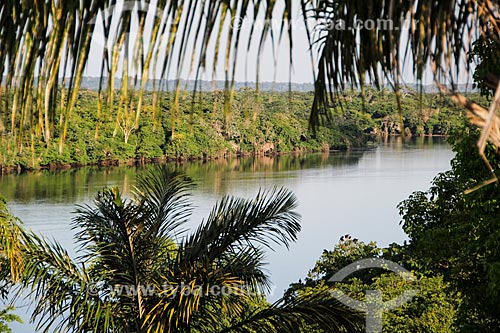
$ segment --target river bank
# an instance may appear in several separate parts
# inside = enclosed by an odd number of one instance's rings
[[[331,108],[329,119],[313,131],[309,126],[309,111],[314,97],[312,93],[276,93],[272,92],[258,93],[247,89],[236,92],[230,112],[225,109],[223,92],[201,93],[193,104],[191,95],[185,96],[175,105],[172,94],[166,93],[158,98],[161,102],[154,102],[151,94],[145,96],[145,107],[141,115],[127,114],[118,107],[99,109],[98,92],[90,90],[81,92],[71,119],[71,126],[64,133],[64,128],[54,127],[53,136],[49,142],[33,123],[16,124],[14,136],[7,116],[2,120],[6,126],[0,131],[0,172],[5,173],[47,169],[56,170],[80,167],[90,165],[131,165],[151,162],[218,159],[233,156],[259,156],[294,153],[307,153],[334,150],[346,150],[364,146],[374,136],[403,135],[407,136],[446,135],[462,122],[462,111],[446,100],[432,94],[424,95],[422,100],[411,94],[403,94],[403,124],[392,94],[387,92],[367,91],[363,99],[356,91],[345,93],[342,108]]]
[[[198,161],[207,162],[223,159],[250,157],[275,157],[287,155],[298,156],[314,153],[326,153],[336,151],[346,151],[352,148],[347,146],[334,148],[325,147],[319,150],[296,151],[288,152],[244,153],[230,153],[218,156],[192,157],[170,157],[164,156],[160,158],[147,158],[139,159],[135,158],[123,161],[124,160],[105,160],[87,164],[73,163],[64,164],[58,163],[50,163],[46,165],[41,165],[37,168],[26,168],[21,165],[11,166],[4,166],[0,165],[0,175],[4,175],[14,173],[20,174],[26,172],[41,170],[58,171],[94,166],[103,167],[134,166],[143,166],[148,164],[167,163],[171,163],[194,162]]]

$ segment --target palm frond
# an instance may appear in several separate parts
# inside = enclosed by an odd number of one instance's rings
[[[113,309],[102,300],[97,292],[97,284],[92,281],[85,266],[80,266],[72,260],[66,250],[57,243],[51,243],[30,232],[25,232],[23,236],[25,263],[23,274],[22,288],[18,291],[22,294],[26,291],[31,299],[35,301],[31,319],[37,323],[37,329],[44,332],[55,331],[80,331],[82,327],[90,327],[95,331],[107,332],[113,325]]]
[[[370,1],[336,1],[302,0],[303,14],[315,22],[315,33],[311,40],[318,53],[317,74],[315,85],[315,100],[310,119],[313,126],[317,126],[322,119],[328,119],[330,110],[339,100],[336,95],[348,86],[361,87],[368,82],[380,86],[385,78],[396,91],[401,83],[403,69],[410,66],[417,80],[422,83],[426,69],[433,68],[434,79],[455,86],[460,73],[471,70],[465,57],[476,37],[494,27],[498,30],[500,19],[498,4],[488,0],[418,1],[392,0]],[[357,27],[357,22],[373,24],[373,28]]]
[[[248,246],[245,248],[240,248],[233,252],[229,252],[216,262],[223,274],[229,274],[232,276],[237,276],[247,288],[249,293],[263,293],[271,290],[271,285],[268,275],[264,267],[265,265],[265,255],[262,249],[254,246]]]
[[[0,260],[5,260],[7,267],[3,267],[2,269],[8,269],[10,276],[1,275],[12,282],[18,281],[22,273],[24,263],[22,253],[22,246],[21,237],[23,229],[20,221],[9,213],[5,200],[0,195]]]
[[[190,196],[188,191],[192,186],[192,181],[183,174],[172,171],[165,165],[158,165],[151,168],[144,174],[138,177],[135,194],[137,200],[142,201],[150,216],[147,228],[150,235],[146,235],[145,238],[153,235],[168,238],[173,238],[179,231],[177,230],[189,217],[192,211],[192,207],[189,200]]]
[[[117,189],[107,189],[98,193],[94,202],[96,207],[86,206],[82,206],[77,209],[76,216],[73,220],[74,228],[80,230],[76,235],[76,239],[84,253],[82,259],[86,259],[90,260],[95,254],[99,254],[104,261],[102,264],[108,267],[111,272],[117,270],[122,272],[125,267],[132,268],[131,261],[133,261],[134,253],[133,245],[140,233],[141,223],[147,216],[132,200],[124,199],[121,194]],[[128,283],[135,282],[135,279],[131,279]]]
[[[295,240],[300,229],[299,216],[294,210],[298,204],[293,193],[285,189],[274,188],[268,191],[260,191],[253,200],[244,199],[226,196],[214,207],[207,220],[179,246],[185,251],[180,252],[183,257],[179,260],[186,263],[199,258],[206,258],[210,261],[214,260],[227,251],[242,245],[260,244],[269,247],[271,243],[288,247],[291,241]]]
[[[331,296],[327,289],[318,289],[306,295],[298,296],[291,300],[280,300],[271,306],[257,311],[248,317],[240,321],[236,319],[234,324],[220,331],[220,333],[256,331],[266,333],[274,333],[287,332],[298,333],[310,330],[320,329],[320,331],[329,332],[361,332],[362,324],[362,315],[353,311],[342,304],[337,300]]]
[[[123,320],[139,330],[142,325],[142,319],[155,295],[147,295],[143,288],[153,283],[169,271],[169,263],[178,251],[172,242],[180,225],[184,223],[191,210],[187,191],[192,183],[182,174],[172,172],[165,166],[156,166],[139,177],[133,199],[125,199],[117,189],[107,189],[98,193],[92,206],[87,205],[79,207],[73,222],[75,228],[80,231],[75,235],[83,251],[81,259],[93,263],[89,273],[105,283],[108,287],[123,286],[132,293],[121,293],[114,307],[116,316],[121,316]],[[129,313],[138,313],[138,317],[126,318]]]
[[[288,246],[295,239],[300,228],[295,196],[288,190],[276,188],[268,191],[260,191],[254,199],[226,197],[217,204],[206,221],[190,236],[176,246],[168,236],[186,218],[188,182],[182,174],[171,173],[165,167],[156,167],[140,178],[134,197],[126,200],[117,189],[107,189],[97,194],[94,204],[79,207],[72,224],[81,230],[75,235],[83,253],[81,262],[73,260],[65,249],[30,232],[22,232],[21,239],[24,264],[21,292],[26,291],[34,302],[33,319],[42,331],[103,332],[119,331],[142,332],[227,331],[262,330],[266,332],[298,331],[299,327],[311,326],[333,330],[354,329],[356,315],[345,309],[322,291],[286,299],[272,306],[248,313],[254,294],[260,294],[269,287],[269,279],[264,267],[264,247],[271,248],[272,244]]]
[[[95,201],[96,208],[87,207],[77,210],[78,215],[74,220],[75,225],[82,229],[77,235],[77,239],[81,244],[84,251],[83,259],[92,261],[92,275],[97,276],[109,286],[123,285],[132,287],[138,292],[121,296],[119,306],[122,308],[136,309],[138,317],[130,320],[131,325],[140,327],[141,323],[134,323],[135,319],[141,319],[145,311],[145,299],[140,287],[148,283],[148,278],[153,267],[152,260],[162,260],[159,255],[164,238],[154,237],[155,233],[147,229],[152,211],[140,201],[123,199],[117,189],[99,192]]]
[[[190,75],[196,67],[196,79],[213,62],[212,68],[217,68],[219,43],[213,43],[214,38],[219,41],[226,35],[224,62],[228,90],[233,90],[240,43],[246,38],[250,40],[260,37],[259,47],[262,51],[268,35],[273,33],[273,26],[267,23],[263,32],[254,30],[246,37],[233,23],[242,20],[248,20],[255,23],[260,18],[258,13],[265,12],[265,19],[271,19],[276,1],[234,1],[212,0],[208,1],[182,0],[136,1],[94,0],[62,1],[49,0],[36,2],[7,0],[0,3],[0,86],[5,85],[7,94],[14,87],[14,97],[11,105],[7,105],[11,111],[12,133],[22,141],[25,124],[30,120],[36,119],[32,131],[43,135],[44,140],[48,146],[53,136],[57,103],[61,93],[58,89],[60,75],[69,76],[68,88],[59,124],[60,137],[59,148],[61,153],[65,141],[72,113],[89,59],[90,49],[101,42],[102,48],[101,77],[99,91],[106,90],[108,107],[112,113],[116,109],[117,129],[121,126],[137,127],[143,107],[144,95],[149,77],[160,69],[159,75],[163,80],[169,76],[171,68],[178,68],[174,74],[179,80],[183,69],[188,67]],[[118,109],[115,108],[116,75],[121,77],[121,84]],[[286,12],[282,20],[291,20],[291,1],[284,1]],[[135,30],[139,35],[131,42],[130,33]],[[289,32],[283,24],[280,34]],[[208,56],[213,50],[216,55],[213,60]],[[178,80],[176,90],[178,99],[180,84]],[[138,91],[137,99],[132,98],[133,91]],[[226,110],[230,104],[230,98],[225,100]],[[150,28],[146,22],[150,20],[154,21]],[[191,57],[186,56],[191,51]]]
[[[244,302],[251,294],[267,288],[269,284],[268,277],[263,268],[263,253],[259,246],[269,247],[272,243],[288,246],[291,241],[295,240],[300,227],[298,214],[293,211],[296,206],[295,196],[286,189],[275,189],[268,191],[260,191],[254,199],[250,200],[226,196],[217,204],[206,221],[192,234],[179,244],[176,258],[170,262],[170,271],[166,272],[156,284],[167,283],[182,288],[162,292],[156,304],[147,316],[145,324],[150,332],[170,330],[176,331],[187,327],[201,315],[208,316],[214,311],[213,302],[221,305],[229,313],[236,317],[242,311]],[[224,289],[230,293],[214,295],[211,288]],[[184,294],[184,290],[192,291]]]

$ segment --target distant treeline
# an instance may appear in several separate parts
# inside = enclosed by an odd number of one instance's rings
[[[328,110],[330,120],[312,131],[309,126],[309,113],[314,97],[312,92],[257,92],[248,88],[236,92],[232,98],[233,102],[229,109],[224,101],[228,94],[223,91],[180,94],[182,98],[176,99],[174,93],[145,94],[141,114],[136,114],[133,103],[115,102],[112,108],[102,106],[97,91],[87,90],[80,91],[74,111],[69,115],[59,111],[45,123],[41,114],[14,115],[10,96],[2,96],[0,112],[0,165],[3,170],[21,169],[55,168],[94,164],[115,164],[127,162],[163,159],[209,159],[233,155],[268,154],[321,151],[333,149],[348,149],[362,146],[374,135],[446,135],[464,119],[463,111],[445,98],[435,94],[420,94],[408,91],[402,93],[402,113],[399,113],[395,97],[392,92],[367,90],[362,97],[358,91],[346,92],[339,100],[339,105]],[[50,141],[45,140],[45,132],[50,132]]]
[[[314,91],[314,83],[280,82],[272,82],[266,81],[258,83],[258,90],[265,92],[287,92],[291,90],[295,92],[310,92]],[[181,79],[179,83],[181,88],[186,91],[193,91],[210,92],[216,90],[224,90],[226,83],[224,80],[189,80]],[[156,88],[160,91],[175,91],[177,84],[177,80],[169,80],[149,79],[145,85],[146,90],[152,91]],[[83,76],[81,83],[81,88],[85,90],[98,90],[102,79],[99,77]],[[424,85],[412,84],[403,84],[400,89],[409,89],[417,91],[421,90],[426,93],[439,93],[438,88],[433,84]],[[234,87],[236,90],[245,89],[257,89],[257,82],[234,81]],[[461,92],[479,92],[472,84],[456,84],[455,90]],[[70,78],[59,78],[59,85],[69,86]],[[122,87],[120,78],[116,78],[114,82],[116,90]],[[104,87],[109,83],[107,77],[104,77],[102,83]],[[368,85],[366,87],[375,89],[376,86]],[[388,83],[384,88],[391,89],[391,87]],[[38,78],[34,78],[35,83],[38,84]],[[7,76],[4,76],[4,82],[7,81]],[[15,84],[20,82],[20,80],[16,80]],[[140,78],[137,83],[140,85]]]

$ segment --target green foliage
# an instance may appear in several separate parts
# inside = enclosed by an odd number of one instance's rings
[[[164,154],[162,149],[164,145],[165,141],[165,135],[162,127],[155,127],[154,124],[142,121],[137,132],[137,142],[135,156],[139,158],[153,159],[162,158]]]
[[[309,111],[314,97],[313,93],[288,93],[264,92],[258,94],[249,88],[235,92],[230,114],[224,111],[224,95],[221,91],[199,93],[194,101],[191,94],[182,95],[176,112],[173,93],[165,92],[158,95],[159,103],[154,110],[150,91],[144,94],[144,109],[137,126],[128,127],[116,121],[118,110],[106,110],[97,117],[98,94],[94,91],[81,91],[71,117],[64,144],[61,144],[61,134],[57,126],[48,145],[36,128],[27,123],[24,129],[32,134],[20,143],[13,136],[1,135],[0,166],[7,167],[38,168],[43,167],[58,168],[72,165],[113,164],[135,160],[145,161],[153,159],[206,159],[237,155],[268,154],[333,150],[363,146],[372,134],[399,135],[402,131],[394,94],[384,91],[368,89],[364,92],[368,102],[363,101],[358,91],[345,92],[342,107],[332,109],[330,121],[316,128],[313,134],[309,127]],[[434,134],[446,135],[462,122],[463,113],[455,106],[433,94],[425,94],[419,97],[413,91],[402,93],[404,133],[413,135]],[[58,109],[57,117],[64,109]],[[7,118],[7,129],[11,126]],[[429,106],[423,110],[422,105]]]
[[[0,333],[10,333],[13,331],[8,327],[8,323],[14,322],[23,323],[20,317],[14,314],[9,313],[15,309],[12,307],[7,307],[6,309],[0,310]]]
[[[381,255],[382,251],[374,241],[367,244],[356,239],[351,238],[351,236],[347,235],[342,237],[339,242],[332,251],[324,250],[320,258],[316,263],[313,269],[309,272],[307,281],[311,282],[328,279],[341,269],[358,260],[369,257],[377,257]],[[361,274],[366,275],[366,271]]]
[[[16,245],[12,243],[13,239],[12,234],[13,228],[13,218],[10,214],[7,207],[7,202],[4,197],[0,194],[0,301],[7,297],[13,281],[16,277],[12,275],[17,273],[19,268],[14,268],[10,265],[15,265],[19,264],[13,256],[12,250],[15,250]],[[22,323],[21,319],[17,315],[10,313],[15,309],[12,307],[8,307],[4,309],[0,309],[0,333],[10,333],[11,331],[8,326],[8,323],[16,321]]]
[[[495,34],[495,30],[491,27],[486,33],[481,35],[472,45],[473,46],[472,50],[469,54],[469,62],[475,62],[476,66],[474,72],[473,77],[475,84],[481,91],[481,95],[489,97],[493,95],[494,91],[493,87],[497,85],[496,81],[500,75],[500,46],[498,42],[498,30]]]
[[[11,280],[11,274],[10,263],[7,256],[6,249],[4,249],[4,241],[2,240],[6,238],[7,227],[10,217],[7,210],[7,203],[5,198],[0,195],[0,228],[1,232],[0,237],[2,237],[1,241],[0,252],[0,298],[5,298],[7,295]]]
[[[420,276],[416,282],[410,282],[406,281],[396,274],[393,273],[389,274],[382,274],[372,280],[371,283],[364,283],[357,279],[352,279],[348,285],[336,285],[345,293],[358,300],[365,301],[366,290],[383,290],[382,299],[385,302],[395,299],[405,291],[414,290],[418,291],[416,295],[413,299],[399,307],[386,312],[383,316],[383,328],[385,332],[407,332],[448,333],[454,331],[454,324],[456,317],[457,302],[454,295],[449,292],[449,287],[447,283],[443,282],[443,278],[439,276],[431,277]]]
[[[35,119],[38,134],[42,131],[48,146],[54,132],[57,109],[62,93],[58,90],[59,78],[65,75],[65,84],[69,83],[66,99],[65,113],[58,124],[64,141],[84,72],[92,62],[87,60],[102,51],[99,87],[107,92],[112,109],[116,94],[122,114],[116,120],[127,124],[124,131],[126,143],[131,124],[135,129],[140,116],[152,66],[163,69],[157,74],[165,80],[173,67],[178,69],[176,79],[187,67],[200,69],[196,73],[197,80],[206,68],[216,68],[225,60],[226,87],[224,105],[226,111],[230,110],[233,99],[233,88],[238,66],[242,60],[238,55],[238,47],[245,44],[262,51],[271,37],[288,38],[290,65],[292,64],[293,29],[288,29],[297,12],[290,0],[274,1],[193,1],[163,0],[115,13],[110,9],[116,5],[116,1],[47,1],[42,2],[18,1],[4,1],[0,3],[2,27],[0,43],[0,83],[14,99],[11,117],[15,123]],[[381,87],[386,81],[398,88],[401,81],[400,66],[412,58],[413,64],[409,70],[420,83],[428,66],[433,65],[436,81],[459,73],[463,65],[460,60],[471,47],[478,30],[497,29],[497,7],[482,0],[460,1],[404,1],[393,7],[392,2],[380,1],[367,6],[366,1],[333,1],[303,0],[301,4],[300,18],[306,21],[310,47],[317,49],[315,99],[312,105],[311,124],[317,127],[321,113],[326,113],[336,101],[337,93],[347,86],[362,87],[367,81]],[[281,28],[251,29],[248,34],[238,34],[230,22],[235,19],[255,25],[278,18]],[[405,34],[401,33],[409,16],[416,25]],[[130,52],[130,31],[136,31],[138,35],[133,42],[136,52]],[[113,42],[105,47],[96,43],[97,35]],[[102,29],[94,29],[93,21],[99,16],[103,16]],[[12,126],[13,135],[22,142],[24,133]],[[364,29],[354,22],[375,22],[375,26]],[[324,22],[345,23],[334,29]],[[156,18],[150,25],[143,18],[149,15]],[[230,24],[227,40],[221,33]],[[110,38],[114,31],[109,27],[122,27]],[[164,36],[169,36],[167,46],[162,41]],[[177,80],[176,89],[180,90],[181,82]],[[216,56],[211,57],[213,46]]]
[[[415,297],[400,307],[384,313],[383,318],[383,330],[389,332],[451,332],[456,318],[456,310],[459,304],[459,298],[449,290],[449,285],[443,281],[442,276],[426,276],[418,274],[416,281],[407,281],[400,276],[391,272],[385,273],[375,269],[362,270],[351,275],[342,282],[331,284],[328,280],[341,269],[358,260],[366,258],[382,258],[403,264],[402,260],[404,256],[405,248],[393,243],[387,248],[380,248],[373,242],[368,244],[346,235],[341,238],[339,243],[331,251],[325,250],[313,269],[309,273],[305,281],[293,284],[287,292],[288,296],[307,294],[315,290],[327,290],[338,289],[354,299],[365,301],[366,290],[382,290],[382,298],[384,302],[394,299],[399,296],[405,291],[412,290],[418,291]],[[313,331],[324,332],[315,328]]]
[[[245,199],[226,196],[217,203],[208,217],[191,233],[181,236],[182,227],[192,211],[188,191],[192,183],[182,174],[172,172],[165,166],[155,166],[138,179],[137,186],[131,198],[126,198],[116,189],[107,189],[97,194],[93,205],[80,206],[73,223],[77,229],[76,240],[81,246],[77,260],[72,260],[65,249],[29,232],[23,234],[23,252],[26,263],[23,272],[23,284],[34,303],[33,316],[41,329],[102,332],[112,331],[141,333],[152,332],[289,332],[307,324],[353,331],[357,326],[358,316],[320,291],[287,302],[283,300],[271,305],[257,295],[269,287],[269,278],[264,269],[264,248],[270,248],[272,244],[288,246],[295,240],[300,229],[300,216],[295,212],[296,198],[290,191],[276,188],[268,191],[260,191],[254,199]]]
[[[478,129],[467,128],[462,132],[456,134],[452,140],[456,155],[452,162],[452,170],[438,175],[434,180],[430,189],[425,192],[416,192],[400,204],[403,228],[409,237],[408,256],[417,270],[429,275],[442,275],[447,283],[450,283],[454,290],[462,295],[463,299],[458,315],[458,326],[461,332],[480,331],[497,332],[500,326],[500,276],[498,268],[500,261],[499,205],[500,193],[498,183],[483,187],[469,194],[464,194],[465,190],[470,189],[491,177],[477,150],[476,143],[480,134]],[[500,166],[500,158],[495,147],[489,145],[486,150],[486,155],[495,170]]]

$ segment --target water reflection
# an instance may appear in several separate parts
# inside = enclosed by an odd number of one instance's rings
[[[439,136],[430,136],[408,137],[402,137],[398,136],[396,137],[378,137],[377,142],[387,148],[402,150],[410,148],[417,149],[433,149],[437,146],[438,147],[447,146],[447,137]]]
[[[117,186],[125,192],[129,192],[135,181],[136,176],[151,166],[122,166],[118,167],[88,167],[58,171],[50,171],[46,170],[31,172],[19,175],[12,174],[0,176],[0,192],[10,201],[18,204],[41,203],[74,203],[86,201],[95,195],[96,191],[107,186]],[[167,164],[174,170],[183,171],[197,182],[203,182],[203,189],[209,189],[212,194],[221,195],[228,192],[231,183],[223,180],[236,179],[241,180],[272,175],[276,178],[291,178],[294,171],[316,168],[333,167],[338,167],[346,165],[355,165],[364,154],[366,150],[350,152],[336,152],[319,154],[297,155],[285,155],[273,157],[249,157],[222,159],[206,162],[201,161]]]

